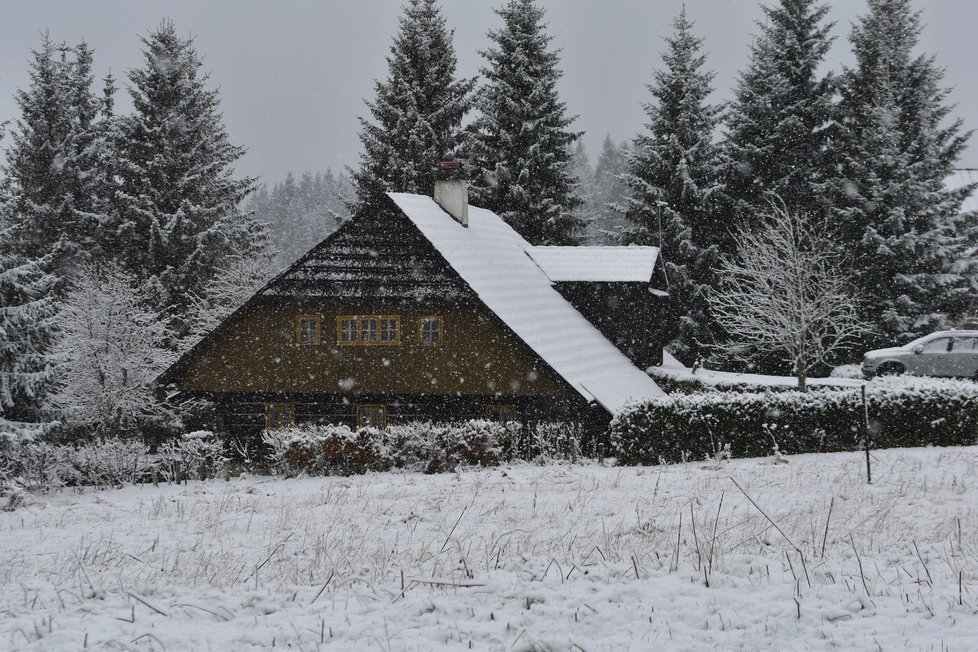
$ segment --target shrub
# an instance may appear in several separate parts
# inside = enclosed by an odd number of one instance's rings
[[[164,479],[168,481],[179,480],[181,475],[185,478],[204,479],[215,476],[220,463],[224,461],[224,442],[210,431],[195,431],[183,435],[176,439],[171,439],[160,445],[158,449],[159,469]]]
[[[76,446],[58,445],[40,441],[28,442],[21,444],[8,443],[0,449],[0,479],[9,486],[30,489],[52,488],[83,485],[100,486],[116,486],[126,483],[142,481],[153,464],[147,448],[137,440],[112,438],[104,441],[87,442]]]
[[[804,393],[794,392],[763,393],[719,392],[660,397],[628,409],[616,417],[611,426],[612,446],[620,464],[654,464],[712,457],[727,443],[736,457],[750,457],[768,455],[775,443],[784,454],[857,449],[862,436],[863,411],[860,392],[851,388]],[[975,444],[978,433],[978,385],[964,381],[882,379],[867,384],[867,401],[872,445],[881,448],[935,445],[940,446]]]
[[[571,422],[538,422],[531,428],[521,430],[514,434],[519,439],[514,443],[514,447],[518,452],[520,457],[540,461],[563,459],[575,461],[582,455],[581,448],[581,442],[584,438],[584,432],[580,424]]]
[[[344,425],[302,426],[264,432],[263,439],[271,449],[271,459],[277,470],[287,475],[303,473],[315,475],[344,475],[387,470],[394,467],[423,471],[429,473],[440,472],[462,464],[495,465],[504,459],[506,450],[510,450],[518,425],[507,426],[480,420],[454,424],[414,423],[390,426],[386,429],[364,428],[353,430]]]

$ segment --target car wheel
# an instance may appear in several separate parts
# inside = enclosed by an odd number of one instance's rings
[[[888,362],[881,365],[880,366],[877,372],[880,376],[889,375],[902,375],[905,371],[905,367],[899,363],[893,362]]]

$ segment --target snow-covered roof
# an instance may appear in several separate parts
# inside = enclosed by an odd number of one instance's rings
[[[978,183],[978,170],[974,169],[956,169],[949,177],[945,178],[944,183],[945,187],[949,190],[955,190],[974,183]],[[978,210],[978,196],[974,192],[965,199],[961,207],[961,213],[969,213]]]
[[[586,247],[566,246],[530,246],[525,251],[553,282],[571,282],[575,281],[598,282],[650,282],[659,251],[658,247],[644,246],[590,246]]]
[[[468,227],[464,227],[427,196],[390,193],[391,198],[487,306],[555,371],[588,401],[594,400],[614,415],[629,402],[664,394],[657,384],[643,371],[638,368],[552,287],[551,280],[526,253],[531,246],[500,218],[492,212],[470,206],[468,210]]]

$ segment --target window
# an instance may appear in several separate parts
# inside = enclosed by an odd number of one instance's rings
[[[966,337],[957,336],[953,337],[952,352],[967,352],[969,353],[978,352],[978,337]]]
[[[941,353],[950,351],[952,340],[948,337],[935,339],[923,345],[922,350],[923,353]]]
[[[283,428],[291,426],[295,424],[295,408],[294,404],[288,403],[270,403],[265,405],[265,428],[270,429]]]
[[[399,324],[399,320],[396,318],[388,318],[390,317],[380,319],[380,338],[382,342],[389,343],[397,343],[399,340],[398,328]]]
[[[386,428],[387,422],[387,408],[383,405],[357,405],[357,427],[372,427],[380,429]]]
[[[316,345],[320,344],[320,317],[317,315],[301,315],[296,318],[295,336],[297,345]]]
[[[443,318],[438,316],[420,318],[420,337],[422,344],[435,346],[440,345],[443,341]]]
[[[377,319],[361,319],[359,322],[360,327],[359,336],[361,344],[366,345],[372,344],[377,342]]]
[[[338,331],[338,344],[352,344],[357,342],[358,323],[355,318],[341,318],[337,321],[341,322]]]
[[[380,315],[378,316],[341,316],[337,318],[337,345],[355,346],[400,345],[399,315]]]
[[[487,421],[505,424],[517,421],[517,411],[515,407],[511,405],[487,405],[485,412],[485,417]]]

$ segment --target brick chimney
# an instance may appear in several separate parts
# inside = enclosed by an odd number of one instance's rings
[[[434,187],[433,198],[437,204],[464,227],[468,227],[468,196],[467,183],[462,177],[462,166],[460,161],[456,160],[438,162]]]

